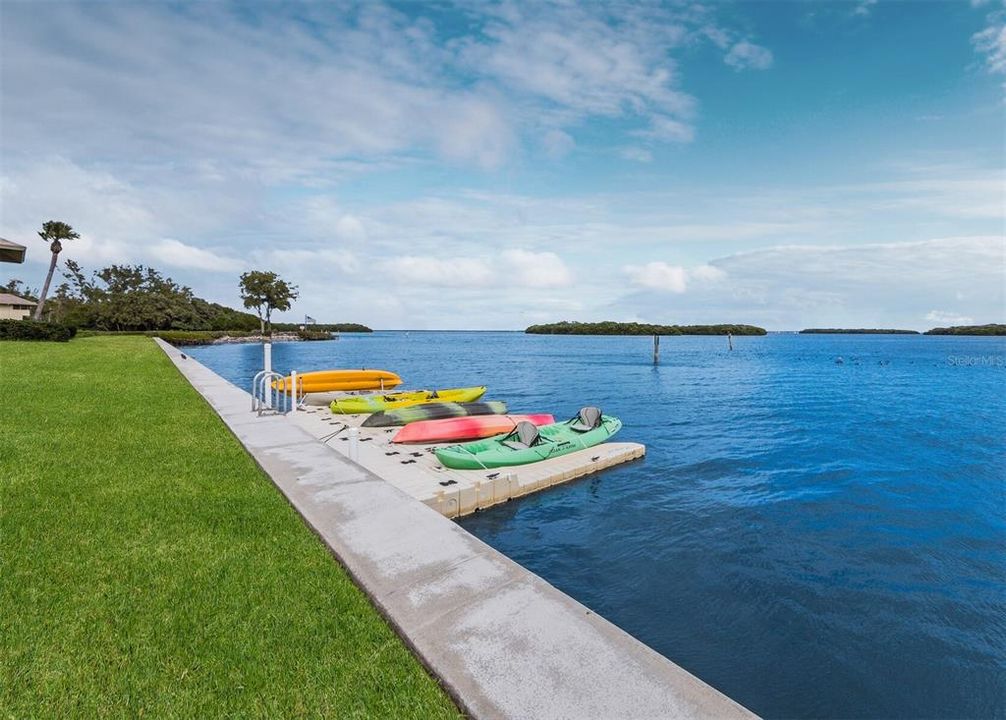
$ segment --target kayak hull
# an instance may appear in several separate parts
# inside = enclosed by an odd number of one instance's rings
[[[408,424],[401,428],[392,439],[392,443],[429,443],[474,440],[507,433],[513,430],[519,421],[527,421],[539,426],[554,424],[554,417],[549,414],[531,414],[529,415],[488,415],[419,421]]]
[[[419,421],[489,415],[501,415],[507,413],[507,406],[505,402],[499,401],[481,401],[464,403],[440,402],[425,403],[404,408],[377,412],[370,414],[362,424],[363,427],[387,427],[402,426]]]
[[[578,432],[570,427],[573,420],[539,427],[539,432],[543,440],[538,444],[528,448],[515,449],[503,444],[503,435],[472,442],[435,449],[435,455],[445,468],[475,470],[524,465],[555,457],[559,457],[603,442],[618,432],[622,424],[619,419],[611,416],[603,416],[600,427],[584,432]]]
[[[444,389],[435,391],[425,390],[366,396],[359,396],[340,399],[332,402],[330,407],[333,413],[342,414],[363,414],[409,407],[416,405],[434,402],[471,402],[481,397],[487,391],[485,386],[476,387]]]
[[[298,373],[298,392],[310,393],[363,390],[389,390],[400,385],[402,381],[398,375],[390,371],[373,369],[333,369]],[[287,393],[291,386],[291,377],[287,376],[280,381],[273,382],[273,387]]]

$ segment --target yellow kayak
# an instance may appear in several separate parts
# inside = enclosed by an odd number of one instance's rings
[[[306,393],[361,390],[389,390],[401,384],[402,380],[398,375],[390,371],[373,369],[333,369],[327,370],[298,373],[298,391]],[[274,381],[273,387],[285,392],[290,388],[291,378],[288,376],[281,381]]]
[[[331,402],[332,413],[345,414],[361,414],[398,409],[431,402],[472,402],[481,397],[488,389],[484,386],[479,387],[457,388],[438,390],[424,390],[344,398]]]

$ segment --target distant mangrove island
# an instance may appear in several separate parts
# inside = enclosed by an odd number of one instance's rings
[[[853,329],[831,328],[812,328],[801,330],[799,334],[921,334],[916,330],[893,329],[871,329],[863,328]]]
[[[532,325],[524,331],[529,334],[577,335],[633,335],[644,336],[659,335],[663,336],[676,335],[766,335],[767,331],[760,327],[742,324],[693,325],[667,325],[605,321],[591,323],[564,321],[555,323]]]
[[[677,335],[766,335],[767,331],[761,327],[743,324],[685,325],[667,325],[631,322],[600,321],[595,322],[560,321],[562,322],[531,325],[523,331],[528,334],[575,335],[670,336]],[[1006,336],[1006,324],[987,324],[975,326],[959,326],[931,329],[922,334],[917,330],[869,328],[810,328],[801,330],[798,334],[863,334],[936,335],[971,335]]]
[[[926,335],[973,335],[996,336],[1002,336],[1006,335],[1006,324],[986,324],[975,326],[957,326],[942,328],[935,328],[925,332]]]
[[[922,333],[913,330],[895,329],[875,329],[813,328],[801,330],[799,334],[914,334],[937,335],[976,335],[999,336],[1006,335],[1006,324],[987,324],[976,326],[957,326],[942,328],[935,328]]]

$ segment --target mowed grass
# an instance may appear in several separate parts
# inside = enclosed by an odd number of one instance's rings
[[[0,699],[0,717],[458,717],[456,708],[209,408],[149,338],[95,336],[64,343],[0,342]]]

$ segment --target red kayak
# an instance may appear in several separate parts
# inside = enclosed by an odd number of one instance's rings
[[[461,441],[479,439],[510,432],[515,428],[518,422],[527,421],[539,426],[554,424],[554,417],[550,414],[530,414],[528,415],[490,415],[472,416],[419,421],[407,424],[400,429],[391,440],[396,443],[428,443]]]

